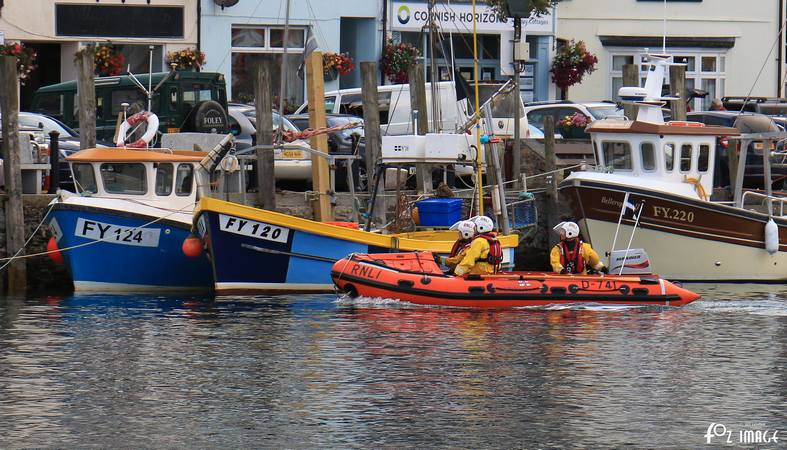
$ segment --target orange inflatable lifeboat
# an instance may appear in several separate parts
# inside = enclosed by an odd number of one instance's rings
[[[443,273],[430,252],[410,253],[354,254],[335,262],[331,273],[334,283],[340,290],[354,296],[393,298],[416,304],[477,308],[504,308],[576,303],[682,306],[699,299],[699,295],[653,275],[566,275],[538,272],[509,272],[492,275],[470,275],[459,277]]]

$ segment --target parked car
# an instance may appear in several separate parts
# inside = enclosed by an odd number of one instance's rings
[[[549,116],[553,117],[557,133],[560,133],[557,129],[558,124],[565,116],[572,116],[576,113],[582,114],[592,121],[610,117],[623,117],[623,110],[616,103],[608,102],[575,103],[566,101],[560,101],[556,102],[537,102],[529,103],[525,105],[524,111],[529,123],[535,126],[543,132],[544,124],[544,118]],[[589,135],[583,131],[577,131],[573,137],[577,138],[590,139]]]
[[[357,123],[360,127],[333,132],[328,134],[328,146],[330,154],[347,155],[357,154],[361,158],[353,161],[352,166],[353,179],[356,190],[360,190],[365,182],[365,147],[363,119],[347,114],[327,114],[326,118],[327,126],[332,127],[344,126],[350,123]],[[348,189],[346,160],[336,163],[335,184],[337,190],[343,191]],[[309,129],[309,114],[296,114],[287,116],[299,129]]]
[[[304,148],[304,150],[293,149],[279,150],[274,150],[276,180],[311,181],[312,176],[311,167],[311,155],[307,150],[310,144],[303,140],[297,140],[289,144]],[[229,114],[229,124],[230,132],[235,136],[236,148],[241,151],[256,145],[256,107],[244,104],[233,103],[228,106]],[[299,128],[286,118],[282,118],[278,113],[273,111],[273,128],[277,129],[282,121],[284,129],[291,132],[300,132]],[[253,190],[256,186],[256,163],[252,162],[252,166],[247,186]]]
[[[56,131],[59,133],[58,144],[60,154],[59,175],[59,188],[74,192],[74,185],[69,165],[65,160],[66,157],[80,150],[80,141],[78,133],[76,131],[54,118],[41,114],[26,112],[20,112],[18,116],[20,131],[26,131],[33,132],[36,137],[37,142],[41,145],[49,146],[50,142],[49,132]],[[97,142],[96,147],[104,147],[109,144],[105,142]],[[0,115],[0,124],[3,118]],[[2,142],[2,137],[0,137],[0,145]]]
[[[782,98],[764,97],[754,97],[729,96],[721,98],[722,103],[727,110],[732,111],[742,111],[740,110],[768,115],[774,115],[783,116],[787,115],[787,99]]]
[[[733,111],[702,111],[687,113],[687,120],[699,122],[707,125],[731,127],[737,128],[741,133],[752,133],[784,131],[784,127],[778,124],[770,117],[761,114]],[[762,143],[751,143],[747,152],[746,169],[743,185],[744,188],[763,189],[763,152]],[[715,168],[714,187],[725,187],[730,184],[728,156],[729,148],[729,142],[726,136],[717,140],[717,154]],[[772,166],[771,172],[774,189],[782,189],[787,179],[787,168]],[[771,164],[787,162],[784,156],[771,156]]]

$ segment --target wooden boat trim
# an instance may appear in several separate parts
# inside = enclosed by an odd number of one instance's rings
[[[79,151],[65,158],[68,162],[200,162],[208,153],[202,152],[182,150],[165,151],[148,149],[114,148],[94,148]]]
[[[593,122],[586,130],[589,133],[615,133],[638,134],[669,135],[715,136],[736,136],[741,134],[736,128],[716,126],[693,127],[679,126],[673,126],[666,124],[658,124],[639,121],[633,121],[613,120],[607,119]]]

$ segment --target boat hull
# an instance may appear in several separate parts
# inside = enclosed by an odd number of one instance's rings
[[[492,309],[587,303],[618,305],[682,306],[699,299],[698,295],[654,276],[619,276],[583,275],[577,276],[530,272],[516,272],[498,275],[479,275],[462,278],[442,274],[432,260],[432,254],[424,253],[401,254],[402,265],[386,255],[354,255],[338,262],[332,268],[332,277],[338,289],[354,296],[393,298],[413,304],[473,308]],[[418,265],[406,266],[416,260]]]
[[[780,218],[774,218],[779,228],[779,251],[770,255],[765,249],[765,226],[769,217],[756,212],[655,191],[596,181],[569,180],[562,187],[571,200],[573,212],[585,234],[599,253],[610,251],[625,194],[629,191],[629,202],[636,204],[644,202],[642,213],[632,244],[632,248],[644,248],[649,254],[654,271],[671,280],[705,282],[779,282],[787,280],[787,222]],[[630,214],[622,222],[616,245],[617,249],[625,248],[633,230],[634,221]]]
[[[113,292],[199,292],[212,290],[213,284],[210,264],[205,254],[190,259],[182,251],[182,242],[190,235],[190,223],[171,220],[164,220],[159,217],[133,212],[62,203],[55,203],[51,210],[49,224],[60,249],[80,246],[61,252],[71,275],[76,291]],[[156,223],[143,226],[157,219]]]
[[[410,251],[420,249],[433,249],[438,252],[449,253],[453,242],[436,235],[426,239],[416,233],[395,237],[349,229],[213,199],[204,198],[195,214],[195,227],[210,253],[216,293],[220,295],[310,293],[335,292],[330,274],[332,265],[349,254],[360,253]],[[515,244],[504,248],[505,264],[512,266]]]

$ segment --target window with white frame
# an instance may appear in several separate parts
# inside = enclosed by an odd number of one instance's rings
[[[704,90],[708,93],[707,97],[694,99],[690,109],[697,111],[708,110],[712,101],[725,95],[725,75],[726,56],[724,52],[712,51],[707,51],[699,49],[668,49],[669,53],[673,55],[675,63],[681,63],[686,65],[686,87]],[[609,69],[610,77],[610,98],[619,101],[618,91],[623,84],[623,65],[628,64],[636,64],[640,66],[641,87],[643,86],[647,73],[647,53],[633,51],[629,49],[610,49],[610,65]]]
[[[238,102],[251,102],[254,98],[254,85],[255,69],[258,64],[265,63],[275,70],[270,71],[274,103],[277,108],[282,75],[287,77],[287,86],[284,98],[286,114],[293,111],[304,102],[304,83],[297,74],[306,40],[306,28],[291,27],[288,31],[287,48],[287,67],[283,67],[284,37],[284,28],[280,26],[232,26],[232,77],[231,81],[232,99]]]

